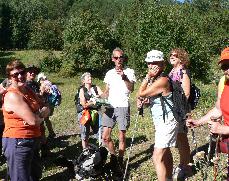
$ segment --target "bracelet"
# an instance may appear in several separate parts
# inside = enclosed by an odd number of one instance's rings
[[[122,76],[122,80],[127,81],[128,80],[127,75],[123,74]]]

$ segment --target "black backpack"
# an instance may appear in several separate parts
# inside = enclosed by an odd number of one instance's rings
[[[91,98],[91,94],[90,96],[87,92],[87,88],[85,86],[81,85],[77,90],[77,92],[76,92],[74,100],[75,102],[77,113],[79,113],[83,111],[83,107],[80,103],[79,93],[81,88],[83,88],[84,92],[85,99],[88,100]],[[92,85],[92,87],[94,90],[96,94],[97,96],[98,94],[97,86],[96,85]]]
[[[99,148],[95,145],[90,144],[88,148],[83,150],[83,151],[75,161],[74,159],[74,163],[75,177],[79,180],[90,178],[90,177],[95,178],[104,174],[105,172],[105,165],[107,158],[108,152],[106,148],[104,147],[99,147]]]
[[[173,113],[175,119],[179,122],[181,122],[185,120],[186,118],[186,114],[190,112],[190,106],[188,101],[186,97],[182,87],[181,88],[181,83],[178,81],[174,81],[170,78],[168,77],[171,88],[172,93],[172,97],[173,107],[162,95],[160,96],[163,112],[163,118],[165,121],[165,114],[166,112],[165,107],[165,103],[169,106]]]
[[[190,107],[191,110],[194,110],[196,107],[198,103],[201,96],[200,90],[195,84],[191,84],[190,95],[188,100]]]

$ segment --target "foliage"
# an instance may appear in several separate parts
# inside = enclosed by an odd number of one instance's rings
[[[64,58],[66,62],[71,62],[76,72],[81,71],[85,71],[89,70],[93,72],[101,73],[105,70],[110,67],[111,63],[110,58],[111,52],[118,44],[114,39],[111,32],[109,30],[105,25],[96,15],[93,15],[88,11],[76,16],[72,16],[69,21],[64,32]]]
[[[11,41],[12,31],[10,27],[11,11],[10,7],[9,6],[6,2],[1,2],[0,0],[0,36],[0,49],[7,49],[11,47]]]
[[[57,57],[54,53],[50,51],[46,57],[44,57],[44,59],[40,61],[40,63],[39,67],[40,67],[42,71],[51,73],[55,72],[56,74],[60,69],[62,65],[62,63],[61,59]]]
[[[13,47],[16,48],[25,48],[27,47],[27,43],[29,39],[29,35],[31,31],[32,27],[32,24],[33,20],[39,17],[45,17],[46,15],[47,10],[46,8],[41,1],[37,0],[29,1],[31,0],[23,0],[19,1],[15,0],[11,0],[9,4],[13,13],[12,14],[11,24],[12,28],[12,35]]]
[[[41,49],[48,50],[52,49],[57,50],[61,50],[62,48],[63,43],[62,38],[62,32],[63,30],[62,23],[57,20],[52,20],[38,19],[40,20],[36,20],[33,24],[33,28],[32,31],[30,35],[30,39],[28,43],[28,48],[37,49]]]
[[[227,15],[229,11],[222,9],[222,13],[208,14],[203,15],[189,3],[185,4],[162,4],[155,1],[140,1],[136,0],[128,10],[124,10],[123,14],[121,14],[118,24],[117,30],[121,36],[123,44],[130,56],[130,64],[141,74],[146,67],[144,60],[147,52],[153,49],[158,49],[162,51],[167,55],[171,48],[182,47],[188,51],[190,55],[192,76],[201,80],[208,80],[208,72],[210,57],[214,54],[218,54],[220,49],[226,45],[223,41],[227,35],[227,29],[225,26],[228,20],[227,16],[221,16],[222,14]],[[204,71],[207,74],[203,74]]]

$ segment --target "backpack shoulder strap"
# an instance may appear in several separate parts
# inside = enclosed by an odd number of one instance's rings
[[[221,78],[218,85],[218,91],[221,95],[222,93],[223,92],[226,81],[225,76],[221,77]]]
[[[96,85],[92,85],[92,86],[94,90],[96,95],[98,95],[98,90]]]

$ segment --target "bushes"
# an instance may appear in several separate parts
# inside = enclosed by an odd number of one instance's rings
[[[72,16],[69,21],[64,32],[64,61],[69,63],[74,66],[75,72],[83,71],[87,71],[89,70],[98,74],[102,73],[109,68],[112,62],[110,60],[111,52],[118,44],[114,39],[112,34],[107,27],[96,15],[93,15],[88,11],[76,16]]]
[[[48,52],[48,55],[42,60],[41,60],[39,64],[40,64],[39,67],[40,67],[42,71],[52,73],[52,72],[57,73],[60,69],[62,65],[62,60],[56,56],[53,52]]]
[[[30,35],[30,39],[28,43],[28,48],[37,49],[41,49],[48,50],[52,49],[57,50],[61,50],[63,45],[62,34],[63,28],[61,22],[57,20],[52,20],[38,19],[40,20],[36,20],[33,24],[33,28],[32,31]]]

